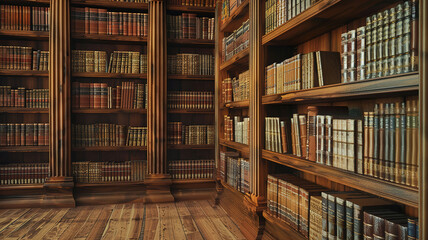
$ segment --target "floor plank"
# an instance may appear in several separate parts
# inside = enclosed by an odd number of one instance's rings
[[[211,240],[222,239],[217,231],[210,221],[206,218],[206,216],[200,208],[199,206],[195,205],[193,201],[188,201],[187,200],[186,205],[194,220],[200,232],[204,239]]]
[[[95,224],[89,233],[87,239],[100,239],[106,227],[108,221],[113,211],[114,205],[105,205]]]
[[[149,204],[145,206],[147,207],[146,208],[145,225],[143,235],[144,233],[144,239],[146,240],[150,240],[155,239],[156,234],[159,230],[159,216],[158,209],[156,204]]]
[[[63,208],[65,209],[55,209],[55,211],[52,211],[49,215],[45,216],[44,221],[37,225],[37,228],[32,231],[30,231],[21,239],[40,239],[53,227],[58,223],[67,212],[69,209]]]
[[[77,240],[85,240],[88,236],[90,232],[100,215],[103,209],[102,207],[93,207],[93,209],[88,217],[86,221],[81,227],[78,231],[74,239]]]
[[[67,230],[67,229],[73,221],[78,215],[80,211],[80,208],[72,208],[67,211],[67,212],[55,226],[53,227],[44,235],[42,239],[59,239],[63,232]]]
[[[140,239],[139,238],[141,229],[143,221],[145,208],[144,204],[140,203],[135,203],[137,204],[133,204],[133,207],[131,217],[131,222],[129,225],[127,235],[127,239],[134,240]]]
[[[179,214],[184,231],[188,240],[198,240],[203,239],[203,238],[200,232],[187,207],[184,202],[177,202],[176,204],[177,210]]]
[[[24,224],[28,221],[36,214],[39,209],[30,209],[29,211],[17,218],[10,224],[4,228],[3,229],[0,233],[0,239],[4,239],[5,238],[13,231],[18,228],[23,224]]]
[[[7,237],[3,238],[5,240],[9,240],[18,239],[24,236],[28,231],[32,229],[34,225],[39,224],[40,221],[47,215],[52,211],[54,211],[53,209],[49,209],[47,210],[43,209],[39,209],[35,215],[34,213],[34,217],[31,218],[23,224],[18,228],[11,232]]]
[[[62,234],[61,233],[60,239],[74,239],[78,231],[83,225],[84,224],[91,213],[92,212],[92,208],[85,206],[86,207],[81,207],[79,212],[77,216],[74,218],[72,222]]]
[[[104,232],[101,239],[106,239],[106,240],[110,239],[114,239],[115,234],[118,227],[118,223],[121,217],[123,211],[124,205],[120,204],[117,204],[114,209],[111,215],[107,224]]]

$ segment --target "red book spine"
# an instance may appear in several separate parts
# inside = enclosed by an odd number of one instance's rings
[[[98,9],[98,33],[101,34],[107,34],[107,10],[105,9]]]
[[[99,23],[98,9],[94,8],[90,8],[90,12],[89,21],[90,21],[89,26],[90,27],[89,32],[91,34],[98,34],[98,21]]]
[[[45,125],[46,124],[40,123],[38,125],[38,132],[37,136],[38,140],[38,145],[40,146],[45,145],[44,136],[44,131],[45,133],[44,129]]]
[[[128,29],[127,30],[127,34],[128,36],[132,36],[133,34],[133,23],[134,13],[129,13],[127,14],[128,16],[127,20],[128,19],[127,25]]]
[[[133,13],[132,16],[133,14],[132,29],[132,34],[133,36],[137,36],[137,22],[139,13]]]
[[[107,108],[108,106],[108,88],[107,83],[102,83],[100,84],[101,86],[100,85],[101,93],[101,108]]]
[[[90,9],[89,7],[85,7],[84,10],[84,32],[85,34],[89,34],[90,32]]]

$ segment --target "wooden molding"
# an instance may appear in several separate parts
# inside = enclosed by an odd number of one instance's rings
[[[44,186],[45,194],[43,200],[43,207],[75,207],[75,202],[73,194],[74,183],[72,177],[50,177],[45,180]]]

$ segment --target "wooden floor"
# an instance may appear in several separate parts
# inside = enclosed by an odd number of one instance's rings
[[[52,209],[8,209],[0,210],[0,239],[129,239],[245,239],[237,227],[220,206],[214,207],[212,202],[200,200],[183,202],[156,204],[139,204],[141,203],[95,206],[82,206],[74,208]]]

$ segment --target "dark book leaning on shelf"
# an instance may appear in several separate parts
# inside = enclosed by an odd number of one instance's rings
[[[180,15],[167,15],[167,21],[168,37],[171,39],[199,39],[214,40],[214,18],[203,17],[199,17],[195,14],[189,13],[183,13]]]
[[[114,182],[133,182],[144,181],[146,172],[146,167],[147,163],[143,160],[131,160],[133,161],[103,162],[72,162],[73,174],[76,182],[81,183],[91,183]]]
[[[215,167],[214,160],[176,160],[172,161],[169,161],[168,168],[172,178],[175,179],[212,179]]]
[[[3,123],[0,126],[0,146],[49,146],[49,123]]]
[[[168,91],[168,108],[171,109],[213,109],[214,93],[212,92],[189,91],[188,91]]]
[[[30,47],[12,46],[0,46],[0,69],[17,70],[28,70],[49,71],[48,67],[49,53],[48,51],[34,50]]]
[[[7,164],[0,166],[0,185],[9,185],[30,184],[40,184],[44,183],[49,174],[49,163],[19,163],[15,164]]]
[[[0,5],[0,29],[3,30],[41,31],[49,31],[49,7],[24,6],[10,5]]]
[[[11,86],[0,86],[0,107],[7,107],[30,108],[49,108],[49,89],[26,89],[22,87],[18,87],[17,89],[12,89]]]
[[[122,82],[121,86],[110,87],[105,83],[88,83],[72,82],[72,107],[84,109],[86,108],[103,109],[143,109],[147,107],[147,84],[143,84],[131,82]]]
[[[214,125],[185,125],[181,122],[168,122],[168,144],[175,144],[194,145],[209,145],[214,144]]]

